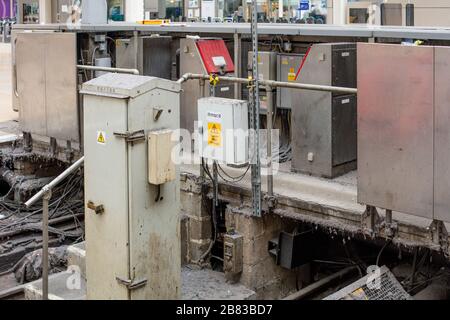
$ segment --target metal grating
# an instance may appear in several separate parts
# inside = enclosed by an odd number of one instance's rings
[[[352,284],[325,298],[324,300],[411,300],[411,296],[407,293],[395,277],[389,270],[388,268],[383,266],[379,269],[380,273],[378,277],[368,275],[360,279]],[[372,285],[378,281],[377,285]]]

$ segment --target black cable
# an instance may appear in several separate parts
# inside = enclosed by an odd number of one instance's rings
[[[376,266],[380,267],[379,266],[379,262],[382,254],[385,248],[390,244],[392,240],[390,238],[384,245],[381,249],[377,257],[376,262]]]
[[[218,164],[219,171],[218,173],[221,178],[225,181],[230,183],[234,183],[242,181],[245,177],[249,170],[251,166],[249,164],[246,169],[246,170],[242,175],[235,177],[234,177],[230,175],[219,165]],[[221,175],[220,172],[221,170],[223,174],[231,180],[229,180]]]

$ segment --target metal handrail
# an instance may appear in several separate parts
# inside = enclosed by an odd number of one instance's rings
[[[77,65],[77,68],[81,70],[100,71],[104,72],[119,73],[131,74],[136,75],[140,75],[139,70],[135,69],[116,68],[108,67],[93,66],[87,65]]]
[[[51,190],[60,183],[67,177],[76,170],[80,167],[81,167],[84,162],[84,156],[83,156],[63,172],[57,177],[48,184],[44,186],[41,190],[26,202],[25,201],[25,205],[28,209],[30,207],[43,197],[46,191]]]
[[[78,160],[48,184],[44,186],[41,190],[25,203],[25,205],[28,209],[30,207],[42,198],[43,200],[42,232],[43,241],[42,248],[42,300],[48,300],[48,275],[49,271],[48,260],[48,244],[49,240],[48,233],[49,207],[49,202],[51,198],[52,194],[52,189],[55,187],[71,174],[83,165],[84,161],[84,157],[82,157]]]
[[[311,84],[307,84],[292,82],[284,82],[269,80],[258,80],[259,83],[264,86],[279,87],[297,89],[302,89],[316,91],[320,91],[340,93],[355,94],[359,91],[355,88],[341,87],[335,86],[321,85]],[[210,75],[199,74],[185,73],[177,82],[181,84],[189,80],[193,79],[208,80],[210,79]],[[216,77],[222,81],[234,82],[236,83],[249,84],[251,79],[242,78],[227,76],[220,76],[220,75]]]

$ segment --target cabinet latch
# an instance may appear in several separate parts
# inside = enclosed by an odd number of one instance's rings
[[[134,290],[145,286],[147,283],[147,279],[137,279],[139,280],[124,279],[119,277],[115,277],[119,284],[120,284],[126,287],[130,290]]]
[[[122,138],[126,140],[126,142],[134,142],[145,141],[145,131],[143,130],[138,130],[140,131],[130,132],[121,133],[119,132],[114,132],[114,135],[119,138]]]

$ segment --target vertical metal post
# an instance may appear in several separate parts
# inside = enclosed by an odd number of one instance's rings
[[[216,207],[219,205],[218,200],[218,192],[219,194],[218,185],[218,166],[217,161],[213,161],[213,168],[214,190],[214,206]]]
[[[241,64],[241,35],[236,32],[235,31],[234,38],[234,55],[235,73],[235,77],[236,77],[240,78],[241,76],[242,65]],[[234,87],[234,98],[237,99],[241,99],[241,84],[237,82],[235,82]]]
[[[267,176],[267,188],[269,197],[273,196],[273,175],[272,152],[272,140],[273,118],[273,94],[272,87],[269,85],[266,86],[267,98],[267,162],[267,171],[268,169]]]
[[[44,192],[43,201],[43,205],[42,228],[42,300],[48,300],[48,279],[49,270],[48,247],[49,240],[48,231],[49,209],[49,201],[51,197],[51,189],[46,189]]]
[[[204,185],[205,179],[206,177],[204,168],[205,162],[204,158],[202,156],[201,159],[200,174],[202,185],[203,183]],[[200,89],[200,98],[206,97],[205,96],[205,81],[204,79],[200,79],[199,81]],[[196,139],[195,137],[191,139],[192,143],[192,147],[194,150],[194,144]],[[202,197],[204,196],[203,192],[203,184],[202,186]]]
[[[260,125],[259,120],[260,114],[259,91],[258,55],[258,23],[257,4],[257,0],[252,0],[252,16],[251,29],[252,43],[253,59],[252,63],[253,69],[252,68],[253,80],[250,89],[250,127],[253,131],[250,136],[254,152],[251,167],[251,172],[252,192],[254,215],[259,217],[262,215],[261,208],[261,173],[260,150],[260,144],[259,133]]]
[[[204,79],[200,79],[199,81],[200,89],[200,96],[201,98],[205,97],[206,94],[205,89],[205,81]]]
[[[390,226],[392,223],[392,210],[387,209],[385,213],[385,220],[386,224]]]
[[[139,40],[138,35],[139,37],[139,33],[138,31],[134,31],[133,33],[134,51],[134,56],[135,60],[134,67],[135,69],[139,70],[139,61],[138,63],[139,55]]]

